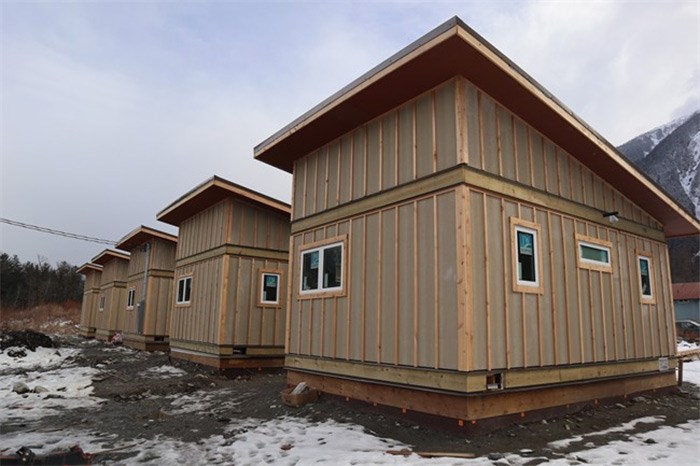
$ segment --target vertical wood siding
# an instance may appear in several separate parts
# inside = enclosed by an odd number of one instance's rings
[[[96,329],[122,331],[124,327],[124,309],[126,301],[126,285],[129,260],[118,259],[114,259],[104,264],[100,280],[100,294],[105,296],[105,303],[103,311],[97,311],[95,321],[95,325]]]
[[[302,218],[429,175],[457,164],[455,79],[446,83],[378,118],[371,121],[295,162],[294,167],[294,219]]]
[[[294,263],[290,320],[289,353],[389,364],[450,369],[457,369],[457,292],[455,286],[457,271],[456,254],[455,191],[447,190],[295,235],[292,239],[294,258],[298,257],[301,245],[348,234],[347,295],[302,299],[298,297],[299,278],[298,261]]]
[[[98,310],[102,271],[88,270],[85,276],[83,299],[81,309],[81,319],[80,323],[81,327],[95,327],[96,316]]]

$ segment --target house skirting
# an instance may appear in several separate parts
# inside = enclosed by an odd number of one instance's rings
[[[170,349],[171,357],[215,368],[219,370],[238,369],[249,369],[280,368],[284,366],[284,361],[283,348],[272,347],[270,348],[247,348],[245,354],[223,354],[201,351],[196,351],[176,346],[176,343],[171,341]]]
[[[624,398],[635,394],[676,387],[675,358],[669,365],[669,369],[603,377],[516,388],[507,388],[508,372],[502,372],[503,389],[496,388],[484,391],[470,392],[466,384],[461,392],[434,387],[412,385],[376,379],[372,380],[352,375],[337,373],[331,374],[290,366],[289,357],[285,367],[288,371],[287,382],[291,387],[303,381],[308,385],[322,392],[352,400],[360,401],[413,413],[455,420],[455,425],[474,424],[478,421],[512,416],[533,418],[539,413],[557,408],[565,410],[575,405],[600,403],[609,398]],[[430,378],[434,380],[437,372]]]
[[[89,327],[80,325],[79,332],[78,332],[81,337],[89,339],[94,338],[95,338],[95,334],[96,330],[95,327]]]
[[[144,335],[129,333],[125,333],[123,336],[123,344],[128,347],[145,351],[169,351],[169,340],[167,336],[157,335]]]

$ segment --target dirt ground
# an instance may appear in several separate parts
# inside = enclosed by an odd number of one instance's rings
[[[76,427],[115,435],[120,440],[137,442],[161,435],[192,443],[222,433],[225,429],[252,417],[263,421],[286,416],[306,418],[315,421],[333,420],[358,424],[380,437],[388,437],[413,446],[414,451],[470,452],[480,456],[490,454],[496,462],[501,453],[532,450],[533,464],[543,461],[541,457],[555,458],[576,450],[577,443],[573,441],[571,449],[560,449],[554,452],[546,447],[549,442],[609,428],[646,416],[664,415],[667,425],[675,425],[700,418],[699,394],[696,385],[686,384],[680,390],[654,398],[646,397],[597,408],[589,408],[558,418],[511,426],[487,433],[462,433],[442,431],[417,425],[404,417],[378,412],[365,404],[349,403],[332,397],[322,397],[316,402],[297,409],[281,404],[280,392],[286,385],[283,371],[263,372],[241,372],[236,375],[224,376],[197,365],[169,358],[167,353],[158,352],[150,353],[121,349],[117,350],[103,343],[87,341],[73,335],[55,340],[61,347],[78,347],[84,349],[74,362],[82,366],[99,368],[103,372],[93,380],[94,395],[107,400],[96,409],[74,409],[53,417],[45,417],[30,426],[22,424],[2,425],[3,432]],[[186,372],[177,377],[165,378],[145,378],[136,374],[170,364]],[[623,435],[630,436],[630,431],[618,434],[608,434],[602,437],[586,437],[585,442],[603,444]],[[127,460],[133,453],[123,449],[99,460]],[[659,427],[641,423],[637,425],[633,433],[643,434],[645,430]],[[201,410],[194,405],[199,399],[208,401]]]

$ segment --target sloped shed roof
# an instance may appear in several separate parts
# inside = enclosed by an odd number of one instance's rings
[[[291,173],[294,161],[366,122],[457,75],[463,76],[526,121],[664,224],[667,237],[699,234],[700,222],[689,212],[679,205],[662,189],[641,173],[607,141],[504,55],[470,28],[459,17],[454,17],[397,53],[312,109],[255,147],[254,154],[257,159]]]
[[[154,238],[174,243],[177,243],[177,236],[152,228],[142,225],[133,230],[121,239],[116,246],[119,249],[127,251],[131,251],[138,246]]]

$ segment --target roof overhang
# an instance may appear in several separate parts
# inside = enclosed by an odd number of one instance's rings
[[[235,197],[258,205],[285,216],[289,217],[291,213],[291,206],[280,201],[219,177],[214,176],[191,190],[157,214],[157,220],[177,226],[183,221],[228,197]]]
[[[673,300],[696,300],[700,299],[700,282],[690,282],[686,283],[672,283]]]
[[[76,270],[77,273],[81,274],[86,275],[91,272],[102,272],[103,268],[101,265],[99,265],[92,263],[86,263]]]
[[[130,254],[110,249],[106,249],[93,258],[92,257],[91,263],[103,266],[109,262],[113,260],[130,260]]]
[[[254,154],[257,159],[291,173],[294,161],[350,131],[455,76],[463,76],[535,128],[615,187],[623,194],[642,207],[664,225],[667,237],[694,235],[700,233],[700,222],[689,212],[679,205],[662,189],[640,172],[607,141],[504,55],[456,17],[451,19],[368,72],[255,147]]]
[[[177,243],[177,236],[142,225],[133,230],[121,239],[116,246],[119,249],[130,252],[140,245],[153,239],[157,239],[172,243]]]

